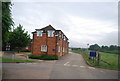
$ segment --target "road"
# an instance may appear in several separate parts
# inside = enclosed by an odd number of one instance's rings
[[[114,70],[110,70],[98,68],[91,67],[87,65],[81,55],[79,54],[70,53],[70,54],[63,56],[60,60],[54,61],[44,61],[37,63],[3,63],[3,70],[4,72],[3,79],[118,79],[118,71]]]

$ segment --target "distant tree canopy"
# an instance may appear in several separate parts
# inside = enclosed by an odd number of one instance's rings
[[[101,46],[101,50],[102,49],[108,50],[110,48],[107,46]]]
[[[98,51],[100,48],[101,47],[97,44],[93,44],[95,45],[91,45],[89,48],[89,50],[93,50]]]
[[[5,47],[9,40],[9,30],[11,30],[11,26],[15,25],[14,24],[14,23],[11,16],[11,6],[12,6],[11,2],[2,2],[2,49],[5,50]]]
[[[115,45],[105,46],[104,45],[100,46],[97,44],[93,44],[95,45],[90,45],[88,49],[90,50],[91,51],[97,51],[109,53],[114,54],[119,54],[120,46]],[[86,51],[87,49],[88,48],[75,48],[71,47],[72,50],[75,51],[79,51],[77,52],[82,51]]]
[[[100,47],[98,44],[93,44],[95,45],[90,45],[89,50],[99,51],[103,52],[114,53],[118,54],[118,49],[120,49],[120,46],[115,45],[105,46],[104,45]]]
[[[78,50],[82,48],[80,48],[70,48],[73,50]]]
[[[23,30],[22,28],[24,27],[19,24],[19,26],[16,26],[18,27],[14,29],[13,32],[8,33],[10,34],[9,37],[10,38],[9,43],[11,47],[11,49],[19,51],[20,49],[27,46],[30,42],[31,41],[30,36],[27,31],[26,33],[24,28]]]

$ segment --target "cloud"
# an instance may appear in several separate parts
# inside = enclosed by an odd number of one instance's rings
[[[118,2],[120,0],[11,0],[14,2]]]
[[[34,29],[42,28],[50,24],[54,27],[56,28],[54,29],[62,30],[69,39],[70,43],[70,46],[75,47],[87,47],[88,42],[90,44],[92,44],[97,43],[101,45],[105,44],[103,45],[117,44],[117,34],[118,30],[117,25],[118,23],[116,22],[117,18],[116,10],[114,10],[116,7],[115,3],[96,3],[96,4],[91,2],[89,3],[39,3],[15,2],[12,9],[13,18],[16,26],[19,24],[22,24],[27,31],[31,34],[31,39],[32,37],[31,31],[32,32],[36,30]],[[100,9],[105,8],[102,10]],[[106,4],[108,5],[105,5]]]
[[[105,21],[101,21],[93,19],[88,19],[80,17],[73,16],[69,16],[69,18],[71,21],[72,26],[70,28],[71,31],[67,32],[67,35],[70,39],[71,46],[81,47],[82,45],[82,47],[84,46],[86,47],[88,42],[90,44],[97,43],[101,45],[107,45],[114,44],[116,43],[117,45],[117,39],[118,33],[117,35],[118,30],[116,25],[114,25],[114,23],[109,22]],[[105,42],[106,40],[108,42]],[[76,40],[76,45],[75,43]],[[104,42],[102,42],[103,40]],[[112,41],[114,42],[111,42]]]

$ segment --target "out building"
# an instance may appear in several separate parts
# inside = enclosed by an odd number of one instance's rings
[[[34,54],[37,56],[44,54],[52,55],[56,55],[61,56],[67,54],[68,54],[68,46],[69,44],[68,39],[65,35],[61,30],[57,30],[55,29],[50,25],[48,26],[47,26],[41,29],[34,29],[37,31],[33,32],[32,31],[33,37],[31,49],[33,55]]]

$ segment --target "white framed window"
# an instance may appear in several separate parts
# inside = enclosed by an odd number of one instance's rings
[[[59,38],[61,38],[61,32],[59,32]]]
[[[27,49],[28,49],[28,47],[24,48]]]
[[[62,38],[64,38],[64,35],[62,33]]]
[[[54,37],[54,31],[52,30],[48,30],[48,37]]]
[[[60,52],[60,47],[59,45],[58,52]]]
[[[57,34],[56,32],[55,36],[59,36],[58,32]]]
[[[59,34],[59,38],[61,38],[61,34]]]
[[[47,45],[41,45],[41,52],[47,52]]]
[[[64,35],[64,40],[66,40],[66,37]]]
[[[42,32],[44,31],[41,30],[39,31],[37,31],[37,35],[38,37],[42,37]]]
[[[63,48],[63,53],[64,51],[64,46]]]

